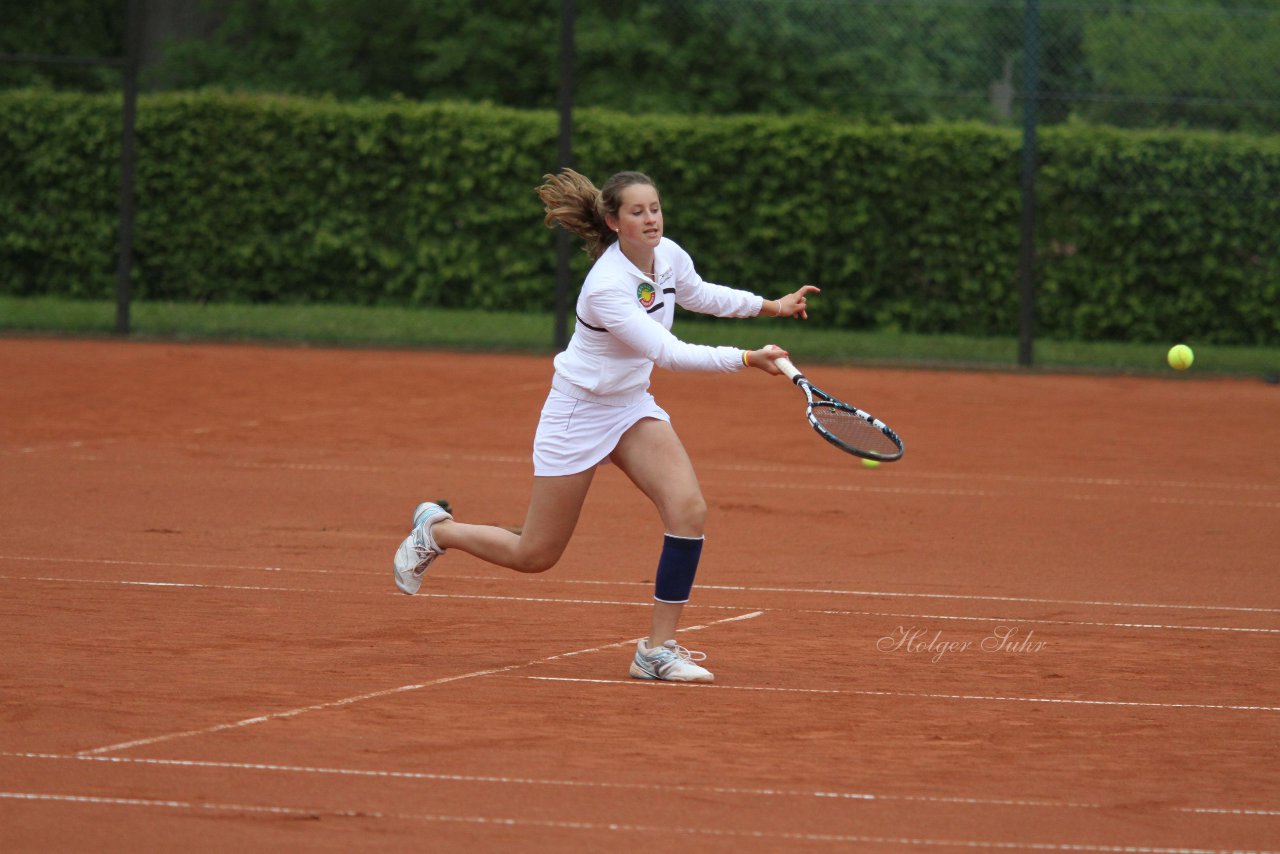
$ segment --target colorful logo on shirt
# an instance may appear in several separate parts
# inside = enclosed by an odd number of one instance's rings
[[[648,283],[642,283],[637,288],[637,297],[642,307],[646,309],[650,308],[654,304],[656,297],[656,291],[653,285]]]

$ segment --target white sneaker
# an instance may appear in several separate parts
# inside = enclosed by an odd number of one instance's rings
[[[685,682],[714,682],[713,673],[693,662],[706,660],[706,654],[699,651],[691,651],[679,645],[673,640],[669,640],[656,649],[648,649],[645,638],[637,642],[637,650],[630,668],[630,674],[633,678]]]
[[[425,501],[415,509],[413,516],[413,530],[397,549],[394,559],[395,584],[403,592],[411,596],[418,592],[427,568],[435,559],[447,551],[435,543],[431,533],[432,526],[440,521],[454,518],[439,504]]]

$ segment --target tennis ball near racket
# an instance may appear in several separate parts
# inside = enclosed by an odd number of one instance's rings
[[[876,460],[864,458],[861,461],[862,465],[867,468],[876,468],[880,466],[880,462]]]
[[[1186,344],[1176,344],[1168,351],[1167,360],[1169,366],[1179,371],[1184,371],[1188,369],[1192,366],[1194,359],[1193,351]]]

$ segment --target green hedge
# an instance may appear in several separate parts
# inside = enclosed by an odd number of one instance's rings
[[[140,101],[135,289],[141,299],[547,309],[553,303],[554,251],[533,187],[556,164],[556,116],[476,104],[359,103],[210,93],[148,95]],[[813,322],[845,328],[1008,335],[1016,331],[1020,136],[979,125],[868,126],[819,117],[663,117],[584,111],[576,119],[574,146],[580,170],[600,181],[619,168],[638,168],[653,175],[663,190],[668,233],[692,252],[704,277],[773,294],[808,281],[824,287]],[[1280,140],[1182,133],[1141,133],[1068,126],[1041,131],[1038,331],[1058,338],[1280,344]],[[0,92],[0,293],[104,298],[114,291],[120,117],[118,97]],[[583,274],[587,259],[579,253],[574,272]]]
[[[1280,139],[1191,133],[1061,129],[1047,135],[1042,183],[1040,315],[1065,337],[1087,340],[1157,341],[1187,337],[1224,344],[1274,344],[1280,341]]]

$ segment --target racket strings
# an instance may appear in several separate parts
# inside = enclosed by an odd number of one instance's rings
[[[850,447],[887,456],[893,456],[899,454],[900,446],[884,428],[856,413],[829,405],[815,404],[811,414],[815,421],[834,438]]]

